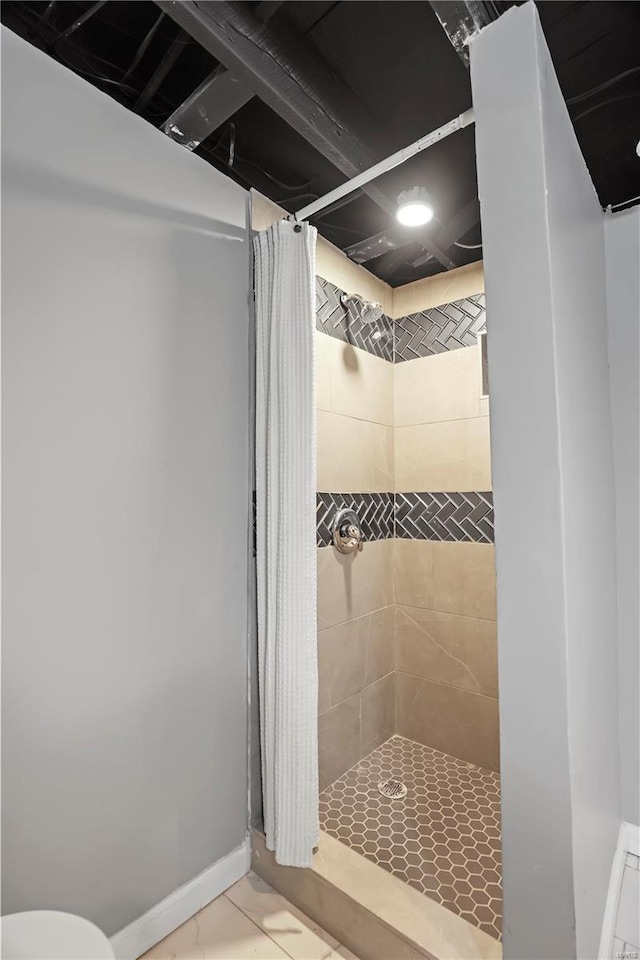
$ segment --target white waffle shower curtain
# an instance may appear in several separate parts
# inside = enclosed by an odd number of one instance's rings
[[[309,867],[319,835],[317,717],[316,522],[315,283],[316,230],[309,225],[280,221],[254,237],[254,273],[256,316],[256,471],[258,644],[263,793],[266,844],[281,865]]]

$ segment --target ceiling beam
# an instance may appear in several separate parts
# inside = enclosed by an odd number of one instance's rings
[[[436,233],[435,241],[447,251],[458,239],[467,233],[480,222],[480,204],[478,198],[474,198]],[[427,254],[411,262],[413,266],[421,266],[428,261],[430,255]]]
[[[469,66],[469,54],[468,45],[471,38],[500,15],[494,0],[430,0],[430,4],[454,48],[468,69]]]
[[[410,247],[415,247],[416,243],[420,243],[428,252],[419,259],[421,263],[435,258],[449,269],[453,269],[458,266],[439,245],[436,238],[432,237],[427,241],[422,237],[416,236],[408,242],[405,237],[405,244],[382,255],[378,260],[375,267],[376,274],[385,280],[389,280],[403,264],[407,265],[410,261],[407,255]]]
[[[269,106],[349,178],[366,169],[383,156],[382,144],[379,155],[368,144],[374,142],[375,124],[366,114],[352,91],[339,77],[332,73],[315,47],[285,20],[276,32],[269,23],[262,24],[245,5],[224,0],[208,3],[204,0],[156,0],[160,8],[170,16],[198,42],[248,86]]]
[[[346,83],[332,71],[315,47],[285,18],[281,18],[276,32],[268,23],[261,23],[246,5],[230,0],[179,0],[156,0],[157,5],[174,20],[348,178],[354,177],[384,157],[388,151],[379,138],[379,127]],[[391,217],[395,216],[396,198],[385,194],[373,181],[362,190]],[[447,269],[455,264],[439,250],[433,253]]]
[[[407,244],[408,240],[406,227],[392,226],[388,229],[350,245],[342,251],[356,263],[363,264],[380,256],[385,253]]]
[[[183,103],[179,105],[161,126],[162,131],[189,150],[193,150],[212,133],[221,126],[253,97],[253,90],[222,65],[218,65],[212,72],[193,92]],[[262,22],[267,22],[280,8],[285,0],[262,0],[252,13]]]
[[[420,230],[409,230],[400,226],[392,226],[387,230],[348,246],[344,251],[349,258],[361,264],[396,250],[400,251],[417,242],[432,249],[436,247],[442,251],[446,251],[461,237],[480,221],[480,207],[478,198],[474,198],[447,223],[434,230],[434,224]],[[414,265],[423,265],[434,253],[429,253],[415,261]],[[394,257],[382,262],[390,266],[403,261],[404,255],[398,260]]]
[[[180,105],[162,125],[161,130],[174,140],[190,150],[195,149],[204,139],[221,126],[253,97],[253,91],[233,74],[225,69],[216,68],[190,96]]]

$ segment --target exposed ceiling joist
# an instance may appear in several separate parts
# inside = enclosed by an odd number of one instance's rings
[[[480,222],[480,204],[478,198],[474,198],[447,223],[438,232],[436,236],[436,242],[446,250],[467,233]],[[412,261],[412,266],[420,266],[426,263],[429,258],[428,254]]]
[[[170,116],[162,125],[163,132],[190,150],[194,149],[213,132],[221,126],[253,97],[253,90],[224,66],[219,65]],[[285,0],[262,0],[253,11],[259,21],[266,22],[274,15],[282,5]]]
[[[385,280],[390,279],[402,265],[407,265],[407,253],[409,248],[419,242],[427,251],[423,258],[425,262],[434,257],[449,269],[455,269],[459,264],[450,258],[438,243],[437,236],[427,239],[423,236],[416,236],[408,244],[405,237],[405,244],[382,255],[376,262],[376,274]]]
[[[148,50],[151,43],[165,17],[164,13],[160,12],[154,23],[142,40],[122,79],[124,83],[136,69]]]
[[[184,30],[179,30],[165,55],[158,65],[133,106],[134,111],[141,112],[152,99],[166,77],[181,54],[188,40],[188,35]]]
[[[474,199],[446,224],[435,231],[432,225],[421,230],[411,230],[397,226],[351,245],[343,251],[354,261],[362,264],[395,250],[401,251],[408,246],[416,242],[445,251],[480,221],[480,208],[478,198]],[[403,261],[404,254],[382,261],[383,268],[392,269]],[[430,253],[412,262],[421,266],[434,254]]]
[[[468,43],[473,36],[499,16],[499,12],[493,0],[430,0],[431,6],[454,48],[467,67],[469,66],[469,56]]]
[[[244,4],[222,0],[211,3],[204,0],[156,0],[158,6],[235,75],[348,178],[355,176],[382,158],[387,151],[379,141],[379,129],[347,84],[331,71],[314,46],[284,18],[275,31],[267,23],[262,23]],[[391,217],[395,216],[396,200],[386,194],[373,182],[362,190]],[[439,250],[427,248],[448,269],[454,266],[453,261]]]
[[[363,264],[401,246],[405,245],[407,241],[407,228],[393,227],[346,247],[343,252],[356,263]]]
[[[480,221],[480,206],[479,199],[476,197],[467,204],[447,223],[438,232],[436,239],[437,243],[447,249],[456,241],[467,233]]]
[[[101,9],[105,4],[107,0],[99,0],[80,16],[63,32],[56,38],[55,43],[65,40],[67,40]],[[43,19],[47,17],[52,7],[50,6],[43,16]]]
[[[374,143],[375,125],[345,82],[330,72],[324,60],[312,44],[284,21],[276,32],[268,23],[261,23],[245,5],[224,0],[208,3],[201,0],[157,0],[158,6],[169,15],[198,42],[253,90],[255,94],[349,178],[370,166],[384,154],[375,155],[368,144]]]
[[[253,97],[253,91],[228,70],[217,68],[171,115],[162,125],[163,132],[190,150],[195,149],[208,136],[223,124]]]

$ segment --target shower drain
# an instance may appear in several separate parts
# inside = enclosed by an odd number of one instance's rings
[[[380,782],[378,787],[380,794],[389,799],[399,799],[405,797],[407,794],[407,788],[405,784],[398,780],[392,779],[388,779]]]

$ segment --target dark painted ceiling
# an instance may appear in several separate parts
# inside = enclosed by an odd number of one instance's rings
[[[306,0],[279,3],[234,3],[235,8],[268,19],[271,31],[310,42],[321,56],[323,69],[344,81],[373,133],[372,152],[378,160],[456,116],[472,104],[468,71],[426,0]],[[72,0],[2,0],[1,21],[157,127],[161,125],[219,63],[183,30],[151,0],[111,0],[101,3]],[[622,204],[640,195],[640,160],[635,150],[640,134],[640,2],[537,0],[543,27],[582,150],[603,206]],[[345,175],[260,99],[253,97],[198,146],[195,152],[245,186],[253,186],[292,212],[345,181]],[[477,197],[473,126],[457,133],[382,177],[377,183],[389,196],[417,183],[427,187],[436,209],[435,235]],[[362,194],[313,220],[321,233],[342,249],[393,226],[388,214],[367,196]],[[408,233],[401,248],[368,261],[366,267],[395,286],[447,269]],[[481,258],[479,222],[447,244],[445,260],[457,266]],[[487,3],[496,15],[513,3]]]

